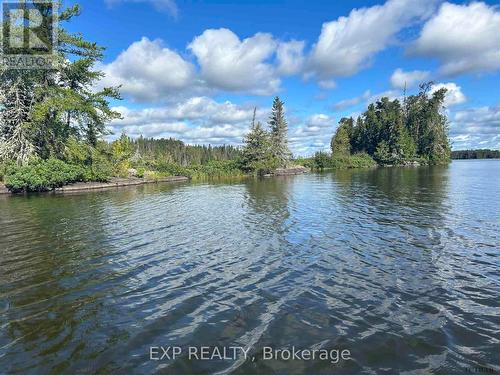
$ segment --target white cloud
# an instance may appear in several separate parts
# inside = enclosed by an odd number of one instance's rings
[[[305,41],[299,41],[293,40],[288,42],[282,42],[278,45],[277,52],[277,57],[278,65],[277,69],[280,74],[285,75],[293,75],[299,73],[303,69],[304,57],[303,51],[305,46]]]
[[[309,68],[311,72],[322,79],[338,77],[350,76],[369,65],[374,55],[384,49],[394,40],[397,33],[404,28],[412,24],[414,20],[429,16],[429,11],[434,8],[434,0],[427,1],[415,0],[389,0],[383,5],[378,5],[367,8],[355,9],[346,17],[341,17],[334,21],[324,23],[318,42],[313,47],[309,61]]]
[[[386,97],[390,100],[395,100],[397,99],[401,101],[403,100],[403,93],[399,90],[394,90],[390,89],[392,90],[388,90],[375,94],[374,94],[367,98],[366,102],[367,104],[374,103],[384,97]]]
[[[450,133],[453,149],[487,148],[500,149],[500,104],[495,106],[474,108],[455,112],[450,118]]]
[[[320,80],[319,82],[318,80],[318,85],[323,89],[328,90],[333,89],[337,86],[335,81],[333,80]]]
[[[403,89],[406,87],[408,89],[413,87],[429,78],[431,72],[418,70],[410,71],[404,71],[398,67],[393,73],[390,79],[391,84],[394,88]]]
[[[116,120],[113,124],[130,125],[139,125],[142,123],[148,123],[157,122],[165,120],[170,121],[191,121],[210,126],[217,124],[232,124],[244,121],[250,122],[253,115],[253,107],[249,105],[242,106],[226,101],[221,103],[207,97],[193,97],[183,101],[163,107],[158,107],[133,110],[123,107],[115,107],[123,116],[123,120]]]
[[[467,5],[459,5],[448,3],[443,4],[437,14],[425,24],[418,39],[410,50],[411,54],[437,58],[442,62],[441,73],[448,75],[453,75],[472,72],[488,72],[500,69],[500,12],[497,7],[488,5],[482,2],[473,2]]]
[[[319,114],[314,114],[305,119],[296,118],[296,126],[291,125],[289,131],[289,139],[290,145],[294,153],[300,155],[312,155],[314,152],[327,150],[329,147],[331,136],[333,135],[336,122],[334,118],[326,114],[318,113]]]
[[[141,135],[147,137],[174,137],[190,143],[239,144],[250,126],[253,113],[253,105],[238,105],[228,101],[219,102],[207,97],[194,97],[180,102],[162,107],[135,109],[130,109],[124,106],[115,107],[114,109],[122,114],[123,119],[112,121],[111,130],[117,135],[124,131],[135,138]],[[267,117],[267,112],[259,110],[257,114],[258,119],[264,121]]]
[[[119,3],[123,2],[146,3],[150,3],[159,11],[164,11],[169,13],[176,18],[178,14],[178,8],[176,2],[173,0],[104,0],[108,6],[113,6]]]
[[[119,55],[115,61],[99,67],[105,74],[105,78],[101,81],[101,85],[115,86],[121,85],[121,92],[137,101],[154,101],[179,94],[179,92],[188,89],[195,81],[195,68],[192,64],[185,60],[177,53],[163,46],[160,40],[152,41],[144,36],[140,41],[135,42]]]
[[[188,47],[196,57],[201,69],[201,76],[209,86],[228,91],[243,92],[259,95],[268,95],[278,92],[281,83],[272,64],[268,62],[277,48],[277,43],[269,33],[258,33],[251,37],[242,40],[230,30],[222,28],[223,29],[208,29],[194,39]]]
[[[446,88],[447,90],[445,97],[444,104],[447,108],[448,107],[466,102],[466,97],[463,93],[460,86],[452,82],[448,83],[440,83],[436,84],[431,87],[430,94],[435,92],[442,88]]]
[[[335,124],[335,120],[331,116],[324,114],[315,114],[311,116],[310,116],[307,122],[308,125],[318,127],[329,127],[334,125]]]
[[[342,100],[332,105],[332,109],[335,111],[338,111],[346,109],[354,106],[367,100],[372,97],[370,91],[366,90],[362,95],[349,99]]]
[[[144,37],[139,41],[133,43],[113,61],[107,64],[100,64],[96,67],[104,72],[106,76],[100,81],[100,86],[120,86],[124,97],[136,102],[156,102],[177,101],[191,96],[222,92],[232,92],[250,95],[274,95],[280,90],[281,76],[296,74],[302,70],[304,59],[303,50],[306,42],[294,40],[286,42],[275,40],[271,34],[258,33],[251,37],[241,40],[229,29],[210,29],[195,38],[187,47],[193,54],[198,64],[192,63],[177,52],[164,46],[163,41],[159,39],[153,40]]]

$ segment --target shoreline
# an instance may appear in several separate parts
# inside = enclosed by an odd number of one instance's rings
[[[96,190],[103,190],[121,188],[121,187],[136,186],[151,184],[181,182],[190,181],[190,178],[183,176],[171,176],[152,180],[137,178],[113,178],[108,182],[79,182],[63,186],[47,192],[45,193],[65,193],[82,192]],[[3,183],[0,183],[0,195],[17,195],[28,194],[26,193],[13,193],[8,190]]]
[[[57,194],[72,193],[76,193],[89,191],[113,189],[124,187],[163,183],[184,182],[191,181],[191,177],[181,176],[171,176],[152,180],[131,177],[129,178],[120,178],[114,177],[108,182],[79,182],[66,185],[44,193],[53,193]],[[295,167],[291,168],[281,168],[266,176],[288,176],[308,173],[309,169],[302,167]],[[19,195],[28,194],[32,192],[17,193],[13,193],[8,190],[3,183],[0,183],[0,195]]]

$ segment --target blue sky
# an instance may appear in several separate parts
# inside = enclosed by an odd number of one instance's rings
[[[401,97],[405,82],[409,93],[415,92],[419,82],[433,80],[438,88],[444,86],[449,89],[446,108],[450,121],[450,134],[454,149],[475,148],[500,148],[500,9],[497,2],[449,2],[437,0],[343,1],[309,1],[287,0],[274,1],[224,0],[213,1],[149,0],[81,0],[83,14],[66,26],[69,30],[82,32],[86,37],[107,48],[104,61],[100,67],[107,75],[99,85],[122,85],[123,100],[112,104],[123,114],[123,119],[111,123],[115,135],[125,131],[132,136],[175,137],[188,143],[237,144],[248,130],[253,107],[257,106],[259,120],[266,122],[273,96],[278,95],[286,102],[291,147],[295,154],[307,155],[329,148],[329,141],[341,117],[361,114],[368,103],[383,95],[393,98]]]

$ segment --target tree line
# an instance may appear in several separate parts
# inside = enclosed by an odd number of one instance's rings
[[[153,159],[164,159],[169,162],[178,164],[182,166],[194,165],[195,164],[204,165],[212,161],[221,161],[234,160],[240,157],[241,152],[238,147],[227,145],[214,146],[210,145],[187,145],[181,141],[173,138],[163,139],[145,138],[141,136],[136,139],[129,139],[135,151],[135,155],[138,157]]]
[[[487,159],[500,158],[500,150],[482,149],[472,149],[470,150],[462,150],[452,151],[451,156],[452,159],[460,160],[461,159]]]

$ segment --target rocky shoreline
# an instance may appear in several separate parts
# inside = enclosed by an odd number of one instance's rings
[[[66,185],[62,187],[54,189],[51,193],[65,193],[82,192],[94,190],[100,190],[124,187],[158,183],[185,182],[190,180],[190,178],[183,176],[172,176],[153,180],[135,177],[123,178],[113,178],[108,182],[80,182]],[[301,166],[295,166],[297,167],[285,168],[280,168],[274,171],[270,174],[264,175],[264,177],[281,176],[289,176],[307,173],[311,170]],[[0,195],[4,195],[13,194],[4,186],[6,185],[0,183]]]
[[[189,181],[189,178],[184,176],[172,176],[153,180],[138,178],[113,178],[108,182],[80,182],[67,185],[56,189],[52,192],[59,193],[66,193],[81,192],[93,190],[100,190],[124,187],[158,183],[181,182]],[[0,184],[0,194],[11,194],[11,192],[2,184]]]
[[[309,169],[302,166],[296,166],[298,167],[284,168],[279,168],[274,171],[270,176],[280,176],[295,175],[307,173],[309,172]]]

